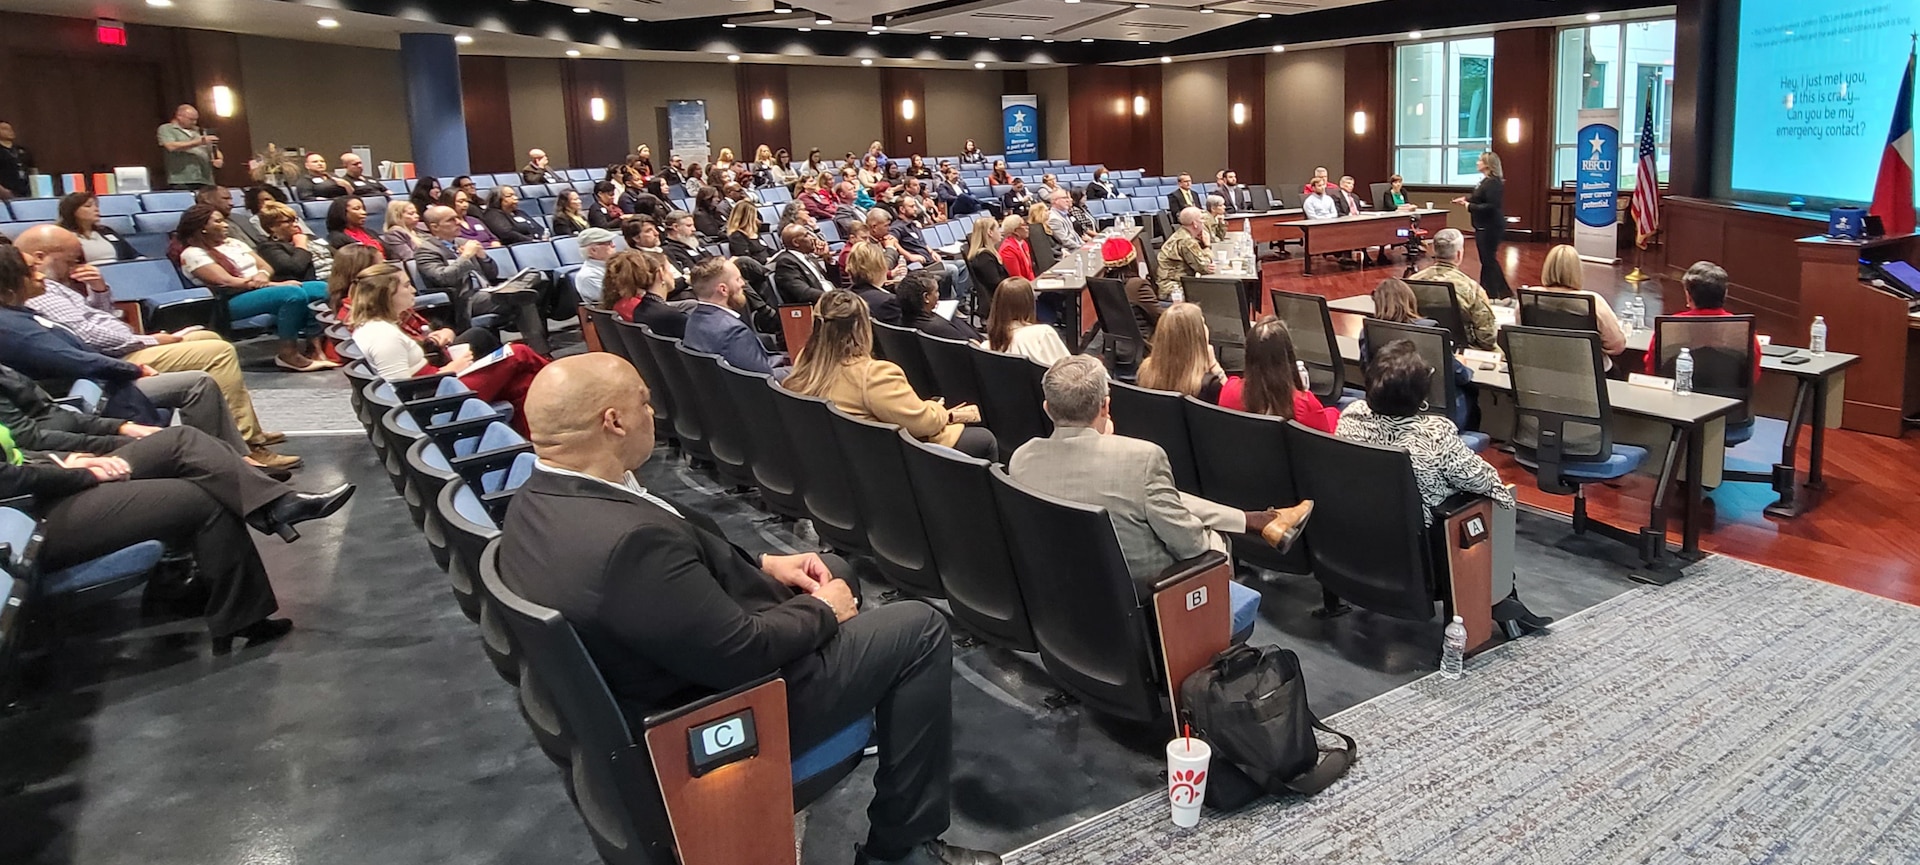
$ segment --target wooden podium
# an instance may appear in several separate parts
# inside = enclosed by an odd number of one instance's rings
[[[1903,260],[1920,265],[1920,233],[1859,243],[1832,240],[1821,236],[1802,238],[1796,242],[1801,268],[1800,292],[1803,327],[1809,326],[1814,316],[1823,316],[1829,328],[1828,349],[1860,355],[1861,361],[1848,372],[1842,428],[1898,438],[1906,428],[1903,420],[1920,401],[1920,326],[1902,297],[1873,287],[1860,279],[1859,262],[1862,258],[1876,261]]]

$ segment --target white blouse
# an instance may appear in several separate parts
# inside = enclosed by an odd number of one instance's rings
[[[1053,327],[1043,324],[1031,324],[1015,330],[1011,336],[1008,353],[1021,355],[1041,364],[1051,366],[1054,362],[1069,357],[1070,353]]]
[[[251,249],[236,239],[230,237],[216,247],[237,269],[240,278],[249,279],[259,271],[259,263]],[[194,285],[204,287],[205,283],[195,276],[194,272],[209,265],[220,266],[206,249],[195,246],[187,246],[180,254],[180,269]]]
[[[363,354],[367,363],[382,379],[391,382],[410,378],[427,365],[425,353],[419,344],[408,336],[394,323],[385,321],[373,321],[359,326],[352,331],[352,339]]]
[[[94,265],[113,263],[119,260],[118,251],[113,243],[95,231],[88,234],[76,234],[81,244],[84,258],[87,264]]]

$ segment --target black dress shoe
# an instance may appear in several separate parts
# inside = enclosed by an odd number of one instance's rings
[[[1001,859],[997,854],[957,847],[936,839],[916,846],[906,855],[896,859],[880,859],[869,855],[864,848],[856,847],[856,865],[1000,865]]]
[[[296,541],[301,536],[293,526],[300,522],[328,517],[338,511],[352,496],[356,488],[353,484],[344,484],[323,493],[292,492],[247,516],[248,525],[263,533],[277,534],[286,542]]]
[[[1500,623],[1510,638],[1516,638],[1521,635],[1547,635],[1551,633],[1550,626],[1554,619],[1549,616],[1541,616],[1534,613],[1518,598],[1516,592],[1495,604],[1492,611],[1492,616],[1495,621]]]
[[[249,647],[272,641],[284,636],[294,628],[290,620],[267,618],[254,623],[228,636],[212,638],[211,644],[214,654],[223,655],[231,653],[235,638],[245,640]]]

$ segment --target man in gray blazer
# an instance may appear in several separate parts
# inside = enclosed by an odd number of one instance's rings
[[[501,277],[498,266],[476,240],[458,241],[460,223],[453,210],[443,206],[432,206],[421,217],[432,239],[421,242],[415,252],[414,262],[422,284],[415,287],[421,292],[443,291],[452,295],[456,332],[470,328],[472,316],[492,314],[499,315],[504,326],[520,330],[527,343],[541,354],[551,354],[544,320],[538,309],[541,298],[537,290],[487,291]]]
[[[1056,426],[1050,437],[1032,440],[1016,450],[1008,464],[1009,475],[1017,483],[1049,495],[1106,509],[1139,595],[1148,597],[1152,580],[1168,566],[1211,550],[1228,551],[1222,532],[1255,534],[1283,550],[1291,546],[1312,513],[1313,501],[1307,500],[1287,509],[1246,512],[1177,490],[1167,455],[1157,444],[1113,434],[1110,416],[1107,372],[1097,358],[1080,354],[1057,361],[1042,379],[1046,411]],[[1236,602],[1255,590],[1231,583]]]

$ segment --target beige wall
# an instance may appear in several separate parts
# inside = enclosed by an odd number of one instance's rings
[[[1326,165],[1337,178],[1344,158],[1344,48],[1286,52],[1269,58],[1266,89],[1266,156],[1268,185],[1277,192],[1287,187],[1298,191],[1298,185],[1310,177],[1315,166]]]
[[[1000,100],[1003,78],[999,71],[949,70],[929,70],[924,73],[926,124],[927,140],[921,150],[923,154],[958,155],[969,137],[984,150],[995,149],[999,141],[998,129],[1001,115]]]
[[[508,58],[507,65],[512,136],[516,159],[524,161],[526,152],[536,147],[545,150],[552,165],[572,167],[567,136],[560,61],[555,59],[529,58]]]
[[[1229,112],[1227,82],[1228,60],[1219,59],[1163,65],[1162,106],[1164,168],[1167,174],[1190,173],[1200,182],[1209,182],[1216,171],[1227,165]]]
[[[863,154],[871,141],[883,139],[879,70],[868,67],[825,67],[795,66],[788,69],[788,97],[790,116],[790,132],[798,160],[809,148],[820,147],[825,158],[838,159],[847,151]]]
[[[647,142],[654,151],[656,165],[663,164],[666,153],[666,131],[663,112],[669,100],[704,99],[706,103],[711,152],[717,154],[721,147],[731,147],[740,158],[751,158],[752,145],[742,149],[738,98],[733,69],[725,63],[683,63],[634,61],[626,65],[626,82],[630,147]]]
[[[1044,118],[1041,143],[1044,157],[1048,159],[1071,159],[1071,139],[1068,73],[1067,68],[1050,68],[1029,71],[1028,83],[1040,100],[1040,108]],[[978,142],[982,150],[989,153],[999,153],[1003,146],[997,114],[989,135],[994,140]]]
[[[249,127],[254,145],[261,150],[269,144],[322,152],[332,166],[351,145],[369,145],[375,160],[411,160],[410,131],[398,83],[404,80],[397,51],[246,36],[239,36],[239,53]]]

